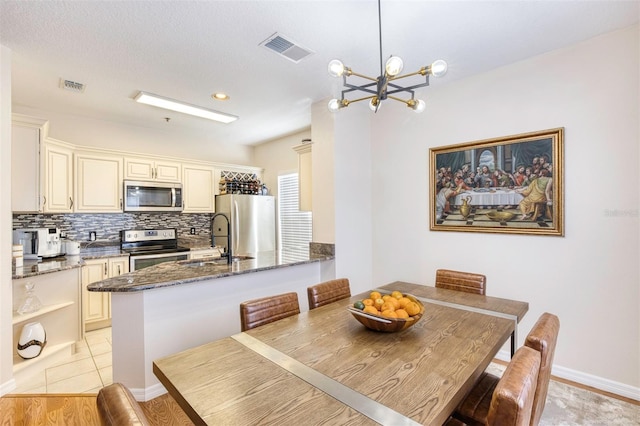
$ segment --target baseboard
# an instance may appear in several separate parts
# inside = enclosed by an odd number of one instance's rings
[[[635,400],[640,401],[640,388],[607,379],[597,376],[560,366],[554,364],[552,371],[552,375],[572,382],[591,387],[623,397]],[[510,360],[510,352],[505,350],[500,350],[496,356],[497,359],[507,362]]]
[[[166,393],[167,391],[162,384],[158,383],[149,387],[140,389],[141,388],[130,389],[131,393],[137,401],[144,402],[149,401]]]
[[[11,392],[16,389],[17,385],[15,379],[13,378],[8,381],[4,383],[0,384],[0,396],[3,396]]]

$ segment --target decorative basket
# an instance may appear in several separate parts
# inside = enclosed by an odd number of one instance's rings
[[[348,307],[347,309],[354,317],[357,320],[367,328],[375,331],[388,332],[396,332],[404,330],[412,326],[420,320],[424,313],[424,305],[412,295],[406,294],[404,296],[417,303],[420,309],[419,313],[406,319],[400,318],[389,318],[364,312],[352,306]]]

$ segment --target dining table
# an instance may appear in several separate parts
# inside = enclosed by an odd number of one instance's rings
[[[445,422],[516,329],[518,323],[528,310],[528,302],[485,296],[397,281],[374,289],[388,295],[394,290],[415,296],[424,306],[424,315],[413,326],[399,332],[389,333],[370,330],[357,321],[347,309],[356,301],[366,298],[372,290],[256,328],[158,359],[153,362],[153,373],[194,423],[200,425],[294,425],[305,424],[374,425],[439,425]]]

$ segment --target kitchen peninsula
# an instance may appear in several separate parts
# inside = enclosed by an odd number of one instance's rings
[[[306,288],[319,282],[335,278],[334,255],[323,255],[299,258],[290,260],[280,252],[263,252],[251,258],[241,258],[228,264],[222,259],[202,259],[164,263],[88,285],[88,290],[94,292],[111,292],[113,381],[124,383],[139,401],[147,401],[166,392],[152,371],[153,360],[240,332],[239,304],[245,300],[292,291],[298,292],[301,311],[308,310]]]

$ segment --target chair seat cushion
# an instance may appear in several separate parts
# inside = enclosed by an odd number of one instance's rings
[[[456,409],[454,416],[462,420],[469,425],[486,425],[493,392],[500,379],[489,373],[483,372],[480,378],[471,391]]]

